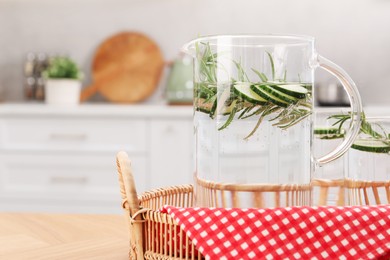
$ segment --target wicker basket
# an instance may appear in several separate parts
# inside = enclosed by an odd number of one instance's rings
[[[119,152],[117,156],[117,163],[120,187],[124,210],[130,233],[130,246],[129,259],[204,259],[186,235],[169,215],[158,211],[165,205],[171,205],[179,207],[191,207],[193,202],[193,189],[192,185],[173,186],[168,188],[158,189],[144,193],[138,197],[129,159],[125,152]],[[365,205],[385,203],[390,203],[390,182],[375,182],[361,181],[341,180],[312,180],[313,194],[318,195],[317,205],[327,205],[328,195],[331,189],[336,189],[337,197],[336,205],[340,206],[347,205]],[[271,191],[276,201],[280,202],[280,199],[284,193],[285,204],[289,205],[307,198],[301,195],[301,187],[295,187],[282,185],[278,187],[273,186],[235,185],[216,185],[212,183],[202,182],[206,188],[203,196],[211,206],[240,206],[239,192],[250,193],[253,199],[252,205],[257,206],[262,206],[262,193]],[[387,196],[385,200],[381,202],[379,194],[381,188]],[[302,189],[306,191],[306,186]]]

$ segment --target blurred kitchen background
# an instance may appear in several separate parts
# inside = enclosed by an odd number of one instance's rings
[[[287,33],[311,35],[316,37],[318,51],[324,56],[332,60],[345,69],[356,82],[361,92],[365,105],[374,105],[387,104],[389,100],[390,90],[386,83],[390,81],[390,36],[389,32],[390,20],[390,2],[385,0],[320,0],[316,1],[306,0],[291,1],[285,0],[262,1],[252,0],[235,1],[201,0],[196,1],[184,0],[56,0],[0,0],[0,97],[5,101],[20,101],[25,99],[23,88],[24,81],[23,72],[23,64],[29,52],[61,53],[69,55],[79,63],[85,73],[84,86],[90,82],[91,59],[99,43],[111,35],[121,31],[139,31],[149,36],[159,45],[167,62],[174,59],[183,43],[200,35],[240,33]],[[325,76],[318,75],[318,79],[327,83],[329,75]],[[158,100],[161,96],[156,93],[151,101]]]
[[[149,189],[175,184],[192,182],[192,109],[187,97],[187,106],[166,106],[167,100],[166,92],[173,61],[177,58],[183,44],[200,35],[223,34],[254,34],[258,33],[299,34],[315,36],[317,51],[345,69],[358,85],[366,111],[375,114],[389,114],[390,80],[390,0],[268,0],[48,0],[0,0],[0,108],[0,211],[98,212],[103,213],[120,212],[120,201],[115,164],[115,155],[120,149],[128,152],[132,160],[139,193]],[[92,83],[91,66],[98,45],[109,37],[123,31],[140,32],[152,39],[161,50],[165,64],[164,73],[152,95],[135,106],[113,104],[97,94],[85,104],[72,108],[45,106],[42,100],[32,100],[26,97],[26,64],[33,55],[38,60],[46,55],[66,55],[72,57],[80,66],[84,74],[83,84],[84,88]],[[316,70],[316,81],[319,95],[321,86],[326,86],[322,101],[317,99],[318,105],[334,106],[344,106],[346,102],[338,91],[337,82],[327,73]],[[334,164],[332,170],[339,169],[335,177],[342,175],[342,165]],[[185,84],[176,87],[182,90],[190,90],[191,85]],[[186,73],[179,69],[179,75]]]

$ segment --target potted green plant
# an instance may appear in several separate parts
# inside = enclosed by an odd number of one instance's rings
[[[80,103],[80,98],[82,73],[77,65],[71,58],[67,57],[55,57],[50,59],[48,67],[43,71],[43,75],[45,79],[45,102],[48,104],[73,105]]]

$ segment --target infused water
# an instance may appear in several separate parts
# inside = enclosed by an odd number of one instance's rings
[[[255,99],[261,97],[254,92],[248,90],[249,99],[234,90],[235,84],[225,84],[218,86],[208,86],[219,99],[213,99],[212,97],[202,96],[202,91],[206,92],[207,90],[196,89],[194,124],[195,130],[195,170],[197,183],[196,188],[197,205],[208,206],[237,206],[244,207],[257,206],[266,207],[296,205],[306,205],[310,199],[310,188],[309,188],[311,168],[311,107],[301,105],[296,103],[276,105],[269,101],[262,104],[251,102],[251,98]],[[210,194],[216,190],[230,190],[235,190],[234,195],[226,195],[218,201],[219,205],[215,205],[209,200]],[[302,88],[309,89],[303,98],[306,105],[310,102],[310,89],[307,84],[300,84]],[[257,190],[258,205],[253,205],[255,200],[253,197]],[[235,196],[240,205],[235,205],[231,196]],[[296,83],[283,83],[282,85],[300,85]],[[250,87],[252,83],[244,83]],[[212,190],[208,190],[210,186]]]

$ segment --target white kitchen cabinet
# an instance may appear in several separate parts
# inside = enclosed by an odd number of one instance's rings
[[[68,212],[91,213],[119,213],[121,204],[115,158],[117,152],[123,150],[128,153],[131,161],[137,187],[139,193],[154,188],[192,182],[192,107],[178,107],[143,105],[82,105],[74,107],[54,107],[41,104],[1,104],[0,109],[0,211]]]
[[[175,185],[192,183],[192,171],[193,167],[191,153],[188,153],[188,147],[191,147],[192,143],[192,137],[193,129],[191,120],[179,120],[173,119],[167,120],[159,119],[150,122],[151,133],[150,140],[150,158],[152,163],[150,166],[150,172],[152,173],[151,184],[152,188],[165,187],[171,185]]]
[[[145,119],[125,120],[119,118],[91,117],[67,117],[23,116],[18,117],[3,119],[2,142],[1,144],[3,148],[11,150],[23,150],[30,149],[35,151],[40,150],[89,150],[98,150],[105,151],[109,150],[126,149],[132,151],[146,151],[146,145],[147,133],[146,131],[147,123]]]

